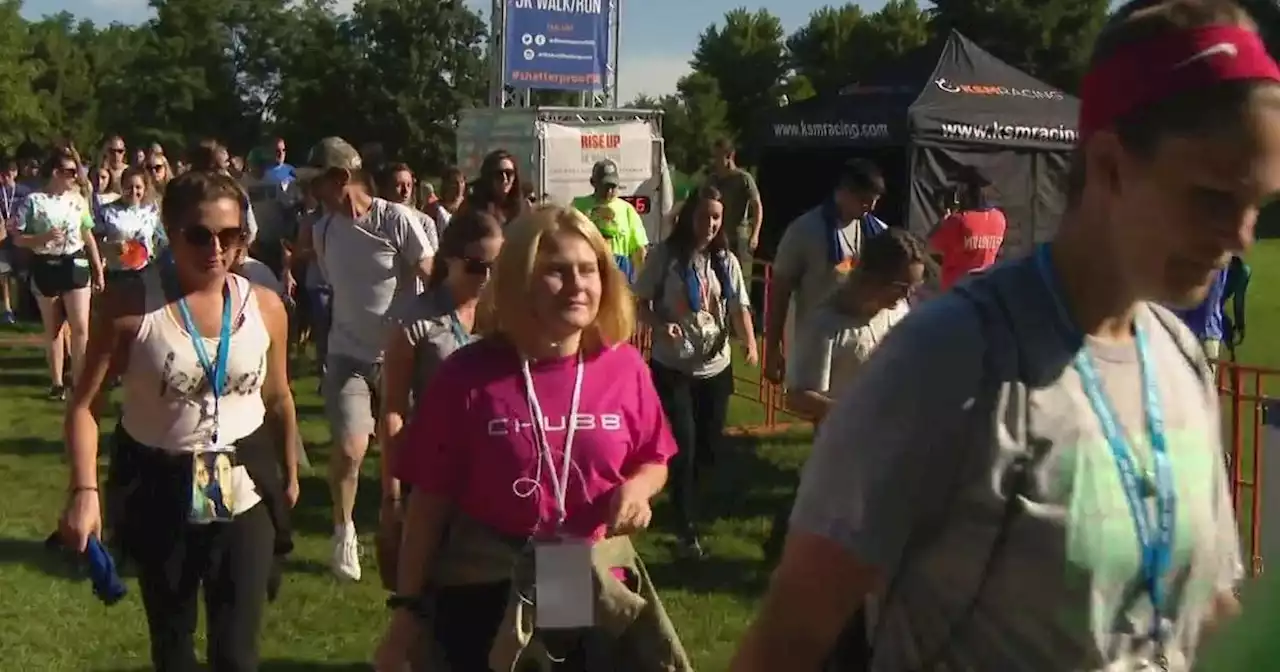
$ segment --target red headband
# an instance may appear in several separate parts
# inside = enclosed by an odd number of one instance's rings
[[[1122,47],[1103,62],[1091,68],[1084,78],[1082,87],[1079,131],[1082,139],[1109,125],[1128,113],[1185,91],[1201,88],[1220,82],[1236,80],[1263,80],[1280,81],[1280,69],[1268,53],[1259,36],[1251,30],[1236,26],[1215,25],[1172,33]]]

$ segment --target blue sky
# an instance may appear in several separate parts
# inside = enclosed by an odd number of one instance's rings
[[[641,92],[657,95],[673,91],[677,79],[689,71],[688,62],[700,34],[707,26],[720,20],[726,11],[740,6],[753,10],[767,7],[765,2],[740,0],[622,0],[622,29],[619,74],[620,96],[625,103]],[[147,0],[24,0],[23,15],[32,18],[64,11],[102,23],[118,22],[137,23],[150,17]],[[787,31],[791,31],[804,23],[812,12],[822,6],[844,4],[839,0],[789,0],[769,3],[768,9],[781,17]],[[486,16],[492,0],[465,0],[468,4],[481,10]],[[877,11],[885,0],[864,0],[858,3],[867,11]],[[350,6],[353,0],[339,0],[340,5]]]

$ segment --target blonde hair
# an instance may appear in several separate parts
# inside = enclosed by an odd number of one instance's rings
[[[597,259],[602,287],[598,311],[594,320],[584,331],[583,349],[598,349],[630,340],[636,327],[635,301],[625,276],[617,267],[611,248],[592,223],[581,213],[574,209],[553,205],[545,205],[530,210],[509,223],[504,230],[504,243],[495,265],[493,275],[482,295],[477,316],[478,331],[485,337],[501,337],[518,344],[522,335],[528,333],[533,321],[529,298],[531,282],[544,241],[548,236],[567,233],[579,236],[590,245]]]

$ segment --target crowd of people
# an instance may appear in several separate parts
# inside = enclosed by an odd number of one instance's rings
[[[22,277],[36,297],[47,341],[52,398],[65,399],[70,482],[59,531],[76,550],[103,536],[137,572],[156,670],[194,671],[197,593],[205,592],[208,663],[217,672],[257,670],[261,621],[293,543],[289,514],[299,495],[300,444],[290,356],[305,339],[314,342],[331,442],[332,572],[362,581],[362,552],[353,520],[360,469],[372,443],[382,451],[376,561],[390,613],[383,638],[370,646],[376,669],[487,672],[529,663],[552,670],[691,670],[689,659],[629,536],[651,526],[653,498],[666,489],[676,514],[668,524],[690,562],[702,557],[699,487],[720,456],[736,357],[785,389],[787,404],[817,427],[792,509],[778,513],[768,556],[778,567],[730,670],[1190,670],[1206,633],[1234,612],[1242,568],[1206,348],[1172,310],[1222,300],[1221,278],[1251,243],[1259,206],[1280,190],[1280,73],[1244,11],[1228,0],[1135,0],[1118,11],[1101,34],[1082,90],[1081,145],[1072,168],[1068,207],[1053,241],[994,267],[1007,224],[980,175],[959,179],[959,199],[927,241],[875,217],[886,179],[869,160],[846,162],[826,198],[787,226],[774,258],[769,306],[753,307],[750,277],[765,207],[728,141],[716,144],[707,183],[683,204],[653,245],[633,208],[618,196],[618,167],[606,159],[592,169],[592,193],[569,204],[546,203],[523,183],[515,157],[499,149],[486,157],[474,182],[452,169],[429,191],[407,166],[383,161],[381,149],[324,138],[294,167],[281,140],[241,161],[209,139],[171,165],[160,146],[129,153],[122,138],[110,138],[94,164],[62,145],[39,165],[13,160],[0,175],[0,199],[9,243],[1,271]],[[100,400],[116,384],[123,392],[105,480],[98,474]],[[647,354],[631,344],[641,330],[652,334]]]

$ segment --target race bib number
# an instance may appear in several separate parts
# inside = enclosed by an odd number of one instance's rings
[[[237,471],[233,446],[213,446],[192,453],[192,481],[188,520],[195,524],[206,524],[232,521],[234,516]]]

